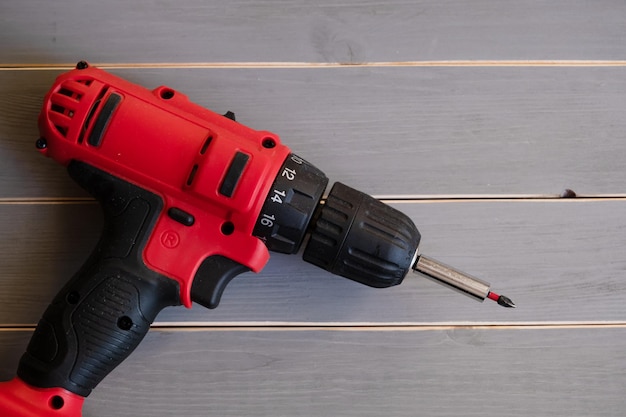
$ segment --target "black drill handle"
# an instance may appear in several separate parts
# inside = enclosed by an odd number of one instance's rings
[[[18,376],[32,386],[44,388],[60,387],[86,397],[96,385],[129,355],[145,336],[158,313],[165,307],[180,304],[179,286],[177,282],[148,269],[143,262],[141,254],[163,208],[162,198],[82,162],[73,161],[68,168],[71,177],[96,198],[103,208],[105,221],[103,234],[97,246],[85,264],[58,294],[44,313],[19,364]]]

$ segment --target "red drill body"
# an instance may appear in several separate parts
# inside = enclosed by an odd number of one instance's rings
[[[236,122],[231,111],[222,116],[190,102],[185,95],[164,86],[151,91],[81,62],[75,69],[59,76],[45,98],[39,121],[40,139],[35,143],[40,152],[67,167],[70,177],[97,199],[104,212],[104,229],[99,243],[81,268],[58,293],[44,313],[19,364],[16,379],[0,384],[0,415],[4,417],[79,417],[84,398],[139,345],[159,312],[166,307],[196,303],[215,309],[228,282],[241,272],[261,270],[269,259],[269,251],[296,254],[309,234],[303,254],[304,260],[335,274],[377,288],[399,285],[412,269],[482,301],[487,297],[497,300],[487,284],[417,253],[421,235],[410,218],[368,195],[336,182],[323,205],[321,199],[329,179],[322,172],[291,152],[274,133],[253,130]],[[514,305],[507,297],[497,296],[498,304],[510,307]]]
[[[187,308],[191,306],[190,290],[192,280],[202,260],[211,255],[222,255],[259,272],[270,257],[267,248],[252,232],[266,195],[283,162],[290,152],[275,134],[255,130],[194,104],[183,94],[166,87],[160,87],[150,91],[94,67],[72,70],[58,77],[45,99],[39,122],[40,131],[48,145],[39,151],[66,166],[73,160],[80,160],[159,195],[167,208],[175,207],[194,216],[194,227],[187,227],[168,216],[166,210],[161,214],[144,253],[144,259],[149,267],[179,282],[181,286],[181,301]],[[220,190],[233,160],[238,155],[246,155],[247,160],[231,196],[224,195]],[[216,238],[224,235],[222,229],[227,221],[233,231],[225,238]],[[102,118],[101,127],[97,122],[103,111],[108,111],[108,120]],[[114,108],[105,108],[114,99]]]

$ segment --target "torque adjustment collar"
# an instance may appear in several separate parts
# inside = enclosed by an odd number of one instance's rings
[[[256,223],[253,234],[264,241],[269,250],[282,253],[293,254],[299,250],[313,215],[327,186],[328,180],[324,173],[298,156],[292,154],[287,157],[271,187]]]

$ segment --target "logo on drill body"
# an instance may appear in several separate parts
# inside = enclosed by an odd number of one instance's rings
[[[161,238],[161,242],[164,247],[171,249],[175,248],[179,245],[180,241],[180,237],[178,233],[172,230],[167,230],[162,233]]]

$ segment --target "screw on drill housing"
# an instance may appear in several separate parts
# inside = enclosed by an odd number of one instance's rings
[[[35,143],[36,148],[41,150],[47,148],[47,142],[45,138],[41,137],[37,139]]]

